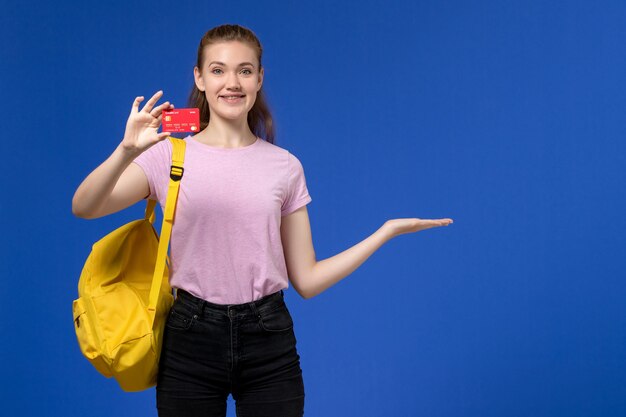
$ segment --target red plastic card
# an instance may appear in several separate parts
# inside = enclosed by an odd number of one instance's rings
[[[198,132],[200,128],[199,109],[197,108],[182,108],[184,109],[162,110],[162,132]]]

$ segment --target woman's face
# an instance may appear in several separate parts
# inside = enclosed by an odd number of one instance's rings
[[[258,60],[254,49],[244,43],[237,41],[229,41],[210,45],[205,48],[203,68],[194,67],[194,77],[197,88],[204,93],[210,108],[211,116],[216,115],[225,119],[234,119],[245,118],[255,103],[257,92],[261,89],[263,78],[263,69],[259,70]],[[237,96],[231,99],[226,96]]]

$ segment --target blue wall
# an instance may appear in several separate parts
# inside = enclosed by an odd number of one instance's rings
[[[2,414],[9,416],[156,416],[154,389],[131,395],[97,373],[80,352],[73,329],[71,307],[81,269],[92,243],[114,228],[143,214],[143,203],[99,220],[82,220],[71,215],[71,199],[80,182],[111,154],[121,139],[133,99],[163,89],[166,99],[183,108],[191,83],[198,40],[211,26],[236,22],[254,30],[264,46],[265,87],[277,126],[277,144],[293,152],[303,164],[312,201],[308,208],[318,261],[334,255],[366,238],[390,218],[454,218],[454,225],[401,236],[387,243],[350,276],[314,299],[304,300],[290,287],[284,295],[294,318],[306,389],[306,416],[482,416],[626,416],[626,186],[625,104],[626,100],[626,2],[464,1],[398,2],[157,2],[17,2],[3,3],[0,27],[4,154],[0,211],[2,226],[1,331],[0,356],[3,362]],[[231,398],[228,414],[235,416]]]

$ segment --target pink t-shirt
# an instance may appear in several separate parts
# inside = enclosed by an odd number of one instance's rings
[[[307,189],[303,168],[299,160],[286,150],[259,138],[252,144],[242,148],[218,148],[201,143],[187,135],[183,177],[181,182],[170,244],[170,285],[174,288],[181,288],[198,297],[217,304],[239,304],[256,300],[264,296],[289,287],[287,272],[280,232],[281,217],[289,214],[312,201]],[[152,146],[133,161],[145,171],[150,187],[150,199],[156,199],[164,209],[169,181],[172,146],[168,139]]]

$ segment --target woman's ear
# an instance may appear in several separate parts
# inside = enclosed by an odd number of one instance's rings
[[[204,83],[201,75],[199,70],[197,66],[195,66],[194,69],[194,79],[196,87],[201,91],[205,91]]]
[[[260,69],[258,81],[258,85],[257,92],[261,89],[263,81],[264,73],[264,67],[263,67]]]

